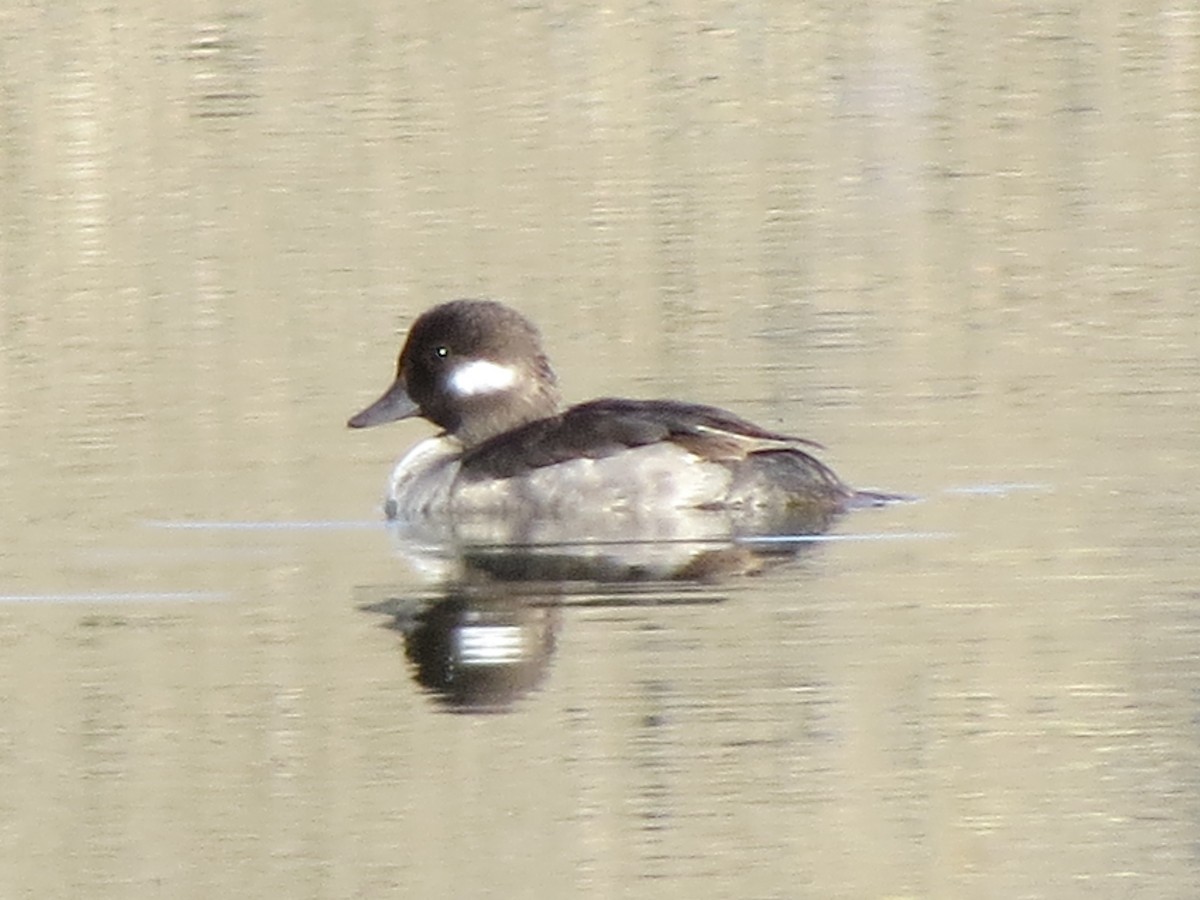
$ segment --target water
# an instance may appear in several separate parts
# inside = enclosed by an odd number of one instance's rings
[[[770,3],[631,7],[515,4],[484,15],[468,4],[310,9],[265,2],[145,11],[11,9],[0,19],[0,682],[0,895],[48,897],[246,896],[1193,897],[1200,891],[1197,711],[1200,653],[1195,535],[1200,374],[1197,13],[1185,3],[1072,6]],[[822,457],[852,484],[913,493],[921,502],[844,516],[822,542],[735,548],[680,579],[654,566],[635,584],[551,560],[492,555],[475,564],[547,576],[481,603],[478,570],[415,553],[383,525],[378,503],[391,460],[429,430],[418,422],[353,434],[343,424],[388,382],[402,329],[428,304],[478,294],[513,301],[541,325],[567,396],[673,396],[717,404],[828,446]],[[446,682],[446,653],[510,664],[497,683]]]

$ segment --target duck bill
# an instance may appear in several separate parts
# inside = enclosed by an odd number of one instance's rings
[[[380,398],[348,420],[348,428],[364,428],[412,417],[420,413],[420,408],[408,395],[403,378],[398,378]]]

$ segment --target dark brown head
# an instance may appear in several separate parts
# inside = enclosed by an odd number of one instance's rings
[[[457,300],[429,309],[413,323],[398,360],[396,379],[380,399],[349,420],[349,427],[360,428],[419,415],[442,427],[469,447],[527,422],[553,415],[558,409],[560,399],[553,371],[542,349],[538,331],[524,316],[499,302],[479,300]]]

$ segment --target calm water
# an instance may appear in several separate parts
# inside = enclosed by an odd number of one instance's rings
[[[505,4],[484,17],[476,4],[295,4],[251,1],[128,11],[20,4],[0,12],[0,889],[3,897],[1119,897],[1188,898],[1200,895],[1200,484],[1200,15],[1191,3],[1006,4],[814,3]],[[389,380],[402,328],[432,302],[475,294],[507,298],[541,324],[567,396],[674,396],[714,403],[826,444],[825,458],[853,483],[919,494],[923,502],[843,517],[823,543],[733,549],[670,581],[667,544],[641,548],[650,557],[583,568],[571,555],[444,557],[383,528],[378,504],[390,461],[430,429],[418,422],[353,434],[343,423]],[[447,669],[472,655],[507,659],[506,667]]]

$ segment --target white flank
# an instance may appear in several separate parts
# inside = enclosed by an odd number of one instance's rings
[[[463,397],[504,391],[514,385],[517,379],[517,373],[515,368],[483,359],[467,362],[457,367],[450,377],[448,384],[450,390],[458,396]]]

